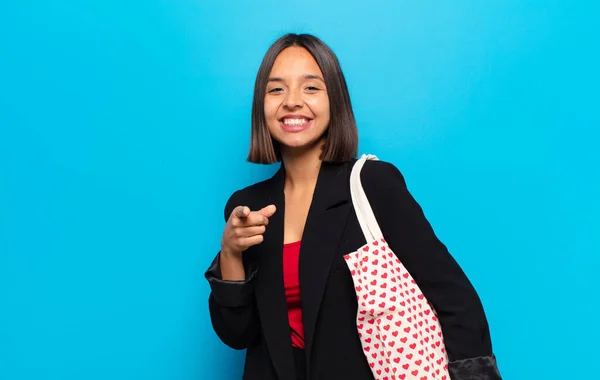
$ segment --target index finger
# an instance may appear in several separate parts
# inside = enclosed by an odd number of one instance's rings
[[[244,206],[239,206],[235,208],[232,213],[233,215],[239,218],[245,218],[250,214],[250,210],[248,207]]]

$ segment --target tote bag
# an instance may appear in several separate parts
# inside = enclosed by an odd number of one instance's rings
[[[374,155],[363,155],[355,164],[351,173],[351,197],[359,223],[367,243],[356,251],[344,256],[352,277],[358,302],[357,328],[364,353],[376,380],[450,380],[448,369],[448,359],[445,349],[441,327],[435,311],[424,296],[411,275],[390,248],[382,234],[361,183],[360,174],[363,166],[367,160],[378,160]]]

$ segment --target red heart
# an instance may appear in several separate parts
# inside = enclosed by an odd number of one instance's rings
[[[408,364],[405,364],[401,367],[406,370],[409,368],[409,364],[407,363]]]
[[[369,325],[370,324],[372,324],[376,321],[373,319],[372,319],[368,320]]]
[[[413,358],[413,354],[411,353],[409,354],[407,354],[406,357],[409,361],[410,360]]]
[[[389,325],[385,325],[384,328],[384,330],[389,331],[390,327]]]
[[[376,269],[372,271],[371,274],[371,275],[376,276],[378,272]]]
[[[392,360],[396,363],[399,363],[400,362],[400,358],[397,357]]]
[[[367,331],[366,329],[366,333],[368,334],[372,334],[373,331],[370,327]]]
[[[418,359],[420,360],[416,360],[415,363],[418,367],[419,366],[422,364],[422,360]]]
[[[387,283],[384,282],[380,287],[384,289],[387,288]]]
[[[393,315],[391,314],[386,317],[388,320],[392,320],[393,319]]]
[[[364,248],[363,246],[363,251],[368,252],[370,248],[368,247],[370,246],[365,246]]]
[[[390,307],[389,310],[393,312],[393,310],[394,312],[396,308],[394,305]]]
[[[372,291],[368,293],[373,296],[376,295],[376,290],[372,290]],[[373,286],[373,283],[372,284]]]
[[[409,277],[409,273],[407,272],[406,271],[403,275],[404,278],[408,278]]]
[[[415,370],[410,373],[414,376],[417,376],[418,372],[418,370]]]
[[[397,332],[399,331],[393,331],[392,334],[394,337],[397,337],[399,333]]]
[[[384,279],[386,279],[388,277],[387,273],[383,273],[381,277]],[[396,281],[394,279],[391,280]]]
[[[407,341],[407,339],[408,338],[405,337],[401,338],[401,342],[404,343],[408,342]]]
[[[359,330],[362,330],[364,326],[363,324],[358,324],[357,326]]]
[[[385,292],[384,291],[381,295],[380,293],[380,298],[386,298],[386,296],[387,296]]]
[[[404,352],[404,347],[401,347],[397,349],[397,352],[401,354]]]
[[[404,331],[407,333],[412,329],[410,327],[406,327],[405,329],[404,327]]]
[[[409,346],[411,349],[415,349],[416,348],[416,344],[414,343]]]
[[[378,264],[378,260],[376,259],[372,261],[372,265],[377,265]]]

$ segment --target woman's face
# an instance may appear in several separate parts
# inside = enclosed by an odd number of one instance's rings
[[[305,49],[300,47],[288,47],[277,56],[270,73],[264,101],[264,108],[266,123],[271,136],[281,144],[282,151],[289,149],[309,149],[318,145],[328,127],[330,119],[329,101],[322,72],[312,55]]]

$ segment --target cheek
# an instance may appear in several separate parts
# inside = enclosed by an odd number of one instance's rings
[[[276,115],[278,107],[278,103],[272,100],[265,100],[264,105],[264,110],[265,118],[269,121],[274,118],[276,117]]]

